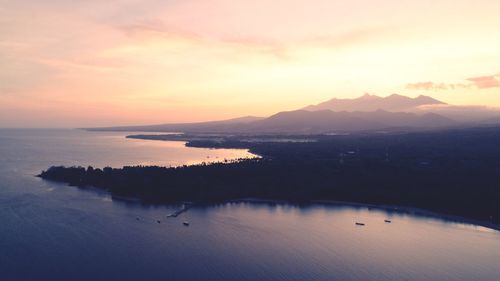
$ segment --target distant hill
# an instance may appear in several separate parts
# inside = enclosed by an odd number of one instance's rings
[[[329,110],[314,111],[300,110],[295,111],[281,112],[265,119],[247,124],[243,129],[247,132],[274,133],[300,133],[309,134],[348,131],[375,130],[397,128],[433,128],[451,126],[457,124],[452,120],[433,113],[420,114],[400,112],[392,112],[381,110],[370,112],[363,112],[359,111],[353,112],[336,112]]]
[[[89,129],[91,130],[106,131],[139,131],[162,132],[208,133],[279,134],[277,133],[296,134],[316,134],[336,132],[348,132],[368,130],[373,130],[401,128],[431,128],[451,126],[455,124],[453,120],[431,113],[422,114],[399,112],[392,112],[380,110],[369,112],[363,112],[359,111],[353,112],[336,112],[329,110],[316,111],[296,110],[298,111],[281,112],[266,118],[259,118],[249,117],[220,121],[197,123],[173,124],[168,124],[148,126],[135,126],[100,128]]]
[[[438,114],[462,123],[468,123],[487,124],[493,122],[495,119],[500,120],[500,110],[496,108],[484,106],[468,106],[446,105],[425,105],[418,108],[417,112],[426,112]]]
[[[362,96],[354,99],[340,99],[334,98],[316,105],[311,105],[304,108],[302,110],[313,111],[327,110],[338,111],[372,111],[381,110],[399,112],[405,112],[417,110],[417,107],[425,105],[445,105],[445,103],[428,96],[421,95],[415,98],[412,98],[396,94],[385,97],[381,97],[374,95],[366,94]]]
[[[352,99],[334,99],[315,105],[308,106],[300,110],[280,112],[266,118],[250,116],[225,120],[207,122],[163,124],[143,126],[129,126],[98,128],[91,128],[87,130],[104,131],[125,131],[164,132],[246,134],[316,134],[336,132],[351,132],[358,131],[412,129],[442,128],[452,126],[460,126],[465,127],[486,124],[500,124],[500,110],[483,106],[457,106],[448,104],[428,96],[422,95],[412,98],[396,94],[385,97],[366,94],[360,97]]]
[[[91,131],[133,131],[156,132],[183,132],[190,131],[188,132],[208,131],[206,132],[213,131],[217,132],[220,131],[229,131],[241,125],[247,124],[256,121],[264,119],[263,117],[247,116],[242,117],[224,120],[204,122],[186,123],[178,123],[166,124],[150,125],[128,126],[107,127],[91,128],[83,128]]]

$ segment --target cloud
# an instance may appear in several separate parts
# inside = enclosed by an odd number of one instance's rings
[[[406,85],[406,89],[419,90],[427,90],[425,91],[433,90],[437,91],[438,90],[449,90],[469,88],[472,87],[472,84],[456,83],[438,83],[429,81],[427,82],[423,82],[409,83]]]
[[[168,38],[181,38],[194,41],[202,40],[204,37],[197,33],[188,31],[166,24],[162,21],[153,19],[147,20],[139,20],[129,24],[117,26],[116,28],[124,33],[129,36],[134,37],[138,37],[155,38],[159,37]]]
[[[497,77],[500,78],[500,74],[495,74],[497,75],[484,76],[468,78],[467,80],[473,82],[473,83],[477,88],[482,89],[500,87],[500,80],[497,79]]]
[[[309,45],[326,48],[335,48],[350,47],[359,44],[359,45],[367,43],[371,40],[373,42],[379,40],[387,40],[388,36],[395,34],[396,28],[393,26],[386,25],[388,26],[380,26],[369,28],[360,28],[345,32],[341,32],[334,34],[327,34],[307,37],[301,41],[306,45]]]
[[[469,78],[465,79],[470,83],[439,83],[430,81],[424,82],[408,83],[405,88],[413,90],[424,90],[428,91],[433,90],[435,91],[440,90],[446,90],[465,89],[475,87],[479,89],[484,89],[500,87],[500,73],[498,73],[493,75],[476,77]]]
[[[321,35],[315,35],[311,34],[293,38],[284,38],[254,35],[249,34],[227,33],[223,34],[206,32],[194,31],[188,27],[184,27],[170,23],[161,19],[148,19],[146,18],[132,21],[126,24],[117,25],[113,26],[129,38],[141,40],[148,39],[180,40],[201,46],[208,46],[215,45],[272,56],[284,60],[289,60],[295,50],[303,48],[326,49],[338,49],[365,44],[371,41],[386,39],[389,35],[394,34],[396,27],[388,25],[369,28],[360,28],[348,31],[333,33],[325,33]]]
[[[430,81],[426,82],[422,82],[412,83],[408,83],[406,86],[407,89],[424,90],[444,90],[448,89],[447,85],[443,83],[438,84]]]
[[[288,50],[285,45],[275,40],[254,37],[234,36],[230,36],[202,35],[202,34],[167,24],[163,21],[159,20],[140,20],[128,25],[115,26],[117,29],[131,38],[135,38],[140,40],[149,39],[153,40],[157,39],[172,40],[177,40],[189,44],[207,48],[213,47],[226,48],[238,51],[249,52],[267,55],[280,59],[289,59]]]

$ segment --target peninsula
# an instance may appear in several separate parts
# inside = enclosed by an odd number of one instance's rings
[[[462,129],[453,129],[436,131],[334,135],[281,136],[195,135],[142,135],[129,137],[162,140],[186,140],[189,146],[217,148],[246,148],[263,158],[175,167],[139,166],[118,168],[51,167],[38,176],[44,179],[62,182],[83,188],[90,186],[105,190],[116,196],[137,198],[146,203],[158,204],[188,201],[210,203],[249,197],[254,198],[308,202],[315,200],[337,200],[371,204],[408,206],[500,225],[500,183],[497,178],[500,170],[500,126]]]

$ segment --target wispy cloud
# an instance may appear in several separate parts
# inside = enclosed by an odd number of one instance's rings
[[[424,82],[408,83],[406,86],[407,89],[424,90],[444,90],[448,89],[447,85],[443,83],[438,84],[430,81],[426,82]]]
[[[209,46],[223,47],[249,52],[272,56],[279,59],[285,59],[289,58],[287,49],[285,45],[275,40],[243,36],[214,36],[202,35],[198,33],[180,28],[166,23],[160,20],[149,20],[140,20],[130,24],[118,26],[118,29],[131,38],[137,38],[142,40],[147,38],[152,39],[179,40],[193,45],[211,47]]]
[[[406,85],[406,89],[419,90],[424,90],[428,91],[432,90],[436,91],[441,90],[450,90],[459,89],[470,88],[474,85],[470,84],[460,83],[438,83],[430,81],[426,81],[428,82],[423,82],[409,83]]]
[[[162,20],[156,19],[141,19],[127,24],[116,26],[116,28],[130,38],[140,40],[154,40],[158,39],[169,40],[180,40],[194,45],[211,47],[210,46],[224,47],[245,52],[251,52],[286,60],[291,58],[292,54],[295,50],[303,48],[324,49],[336,49],[348,47],[358,44],[361,45],[372,40],[385,38],[397,29],[392,26],[362,28],[344,32],[339,32],[334,34],[310,35],[294,39],[282,40],[278,38],[270,38],[265,36],[261,36],[226,34],[204,34],[170,24]]]
[[[477,88],[482,89],[493,88],[500,87],[500,80],[496,79],[500,77],[500,73],[496,74],[497,75],[484,76],[468,78],[467,80],[472,82]]]
[[[429,81],[423,82],[409,83],[406,85],[406,89],[416,90],[437,91],[442,90],[446,90],[465,89],[474,87],[478,89],[484,89],[500,87],[500,73],[492,75],[468,78],[466,79],[467,83],[451,83],[435,82]]]
[[[314,45],[319,47],[330,48],[334,48],[347,47],[358,44],[361,44],[378,39],[383,39],[385,40],[391,35],[397,34],[396,33],[397,28],[393,26],[376,26],[378,27],[364,28],[359,28],[357,29],[339,33],[308,37],[302,41],[307,45]]]
[[[140,38],[148,37],[155,38],[159,37],[168,38],[173,38],[178,37],[195,41],[203,39],[203,36],[195,32],[188,31],[171,25],[169,25],[160,20],[152,19],[145,19],[141,20],[138,20],[128,24],[122,25],[115,27],[120,31],[131,37],[142,37]]]

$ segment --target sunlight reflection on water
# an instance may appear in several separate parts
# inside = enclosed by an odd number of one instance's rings
[[[33,176],[53,164],[68,165],[120,166],[147,163],[161,165],[177,165],[219,157],[236,158],[250,155],[244,150],[215,150],[187,148],[181,143],[124,139],[124,133],[93,133],[71,130],[0,131],[0,247],[0,280],[253,280],[497,280],[500,275],[500,233],[483,227],[447,221],[440,218],[361,207],[319,204],[302,206],[288,204],[230,203],[206,207],[195,207],[175,218],[166,218],[180,206],[145,206],[135,202],[112,199],[108,194],[99,191],[85,190],[39,179]],[[182,225],[182,221],[190,221],[189,227]],[[355,222],[363,222],[365,226],[356,226]]]

